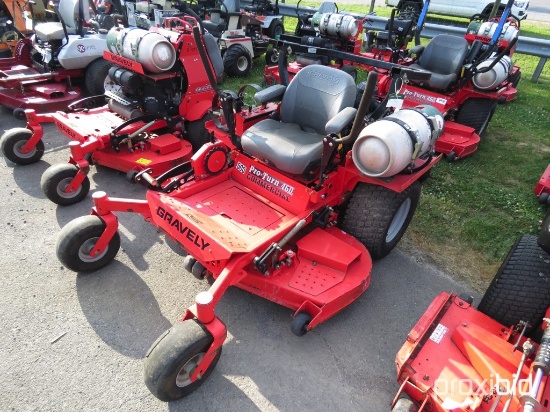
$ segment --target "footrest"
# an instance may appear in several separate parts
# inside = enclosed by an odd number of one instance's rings
[[[360,256],[361,251],[348,244],[334,236],[319,228],[317,228],[308,235],[304,237],[297,242],[299,256],[300,256],[326,266],[345,272],[351,263]]]

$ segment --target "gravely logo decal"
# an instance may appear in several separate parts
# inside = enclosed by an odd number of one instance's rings
[[[257,168],[252,165],[251,164],[248,170],[247,179],[267,190],[272,193],[288,202],[290,201],[290,197],[292,197],[295,188],[277,179],[265,172]],[[243,166],[240,162],[236,165],[238,170]]]
[[[199,248],[203,250],[211,244],[207,242],[200,236],[183,223],[168,212],[164,208],[160,207],[157,210],[157,215],[167,222],[170,227],[174,227],[180,234],[185,235],[185,238],[190,241],[190,243]]]

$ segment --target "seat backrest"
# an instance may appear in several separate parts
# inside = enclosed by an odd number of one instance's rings
[[[327,1],[323,2],[322,2],[318,10],[319,13],[335,13],[337,12],[337,8],[336,3]]]
[[[462,37],[444,34],[441,34],[434,37],[428,44],[422,53],[418,61],[418,65],[425,69],[434,73],[447,75],[450,74],[457,74],[459,70],[463,65],[468,52],[468,42]]]
[[[204,33],[203,37],[207,52],[213,67],[217,80],[219,80],[224,70],[223,62],[219,46],[218,47],[217,41],[213,35],[209,33]]]
[[[296,123],[305,131],[325,134],[325,126],[328,121],[346,107],[353,107],[356,94],[356,85],[350,74],[338,69],[320,65],[310,65],[299,71],[289,84],[281,102],[280,111],[281,121],[287,123]]]
[[[59,5],[59,13],[61,18],[65,24],[67,28],[75,29],[79,23],[77,21],[79,16],[79,0],[65,0],[60,0]],[[88,0],[80,0],[83,1],[84,20],[86,21],[90,20],[90,15],[89,11]]]

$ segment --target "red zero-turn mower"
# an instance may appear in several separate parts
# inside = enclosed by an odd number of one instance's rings
[[[65,110],[67,105],[82,98],[84,94],[83,88],[78,84],[84,83],[89,95],[101,95],[111,84],[105,80],[111,64],[103,59],[103,52],[106,48],[106,32],[116,23],[112,15],[107,16],[103,10],[91,20],[87,0],[61,0],[54,6],[60,21],[37,24],[35,28],[35,35],[30,38],[24,38],[17,43],[13,57],[0,59],[0,104],[14,110],[14,115],[21,120],[25,118],[24,109],[33,109],[38,111],[51,110]]]
[[[335,3],[324,2],[316,14],[298,14],[298,23],[295,35],[281,34],[278,39],[288,43],[295,43],[314,48],[320,47],[350,53],[359,54],[362,44],[363,20],[357,19],[350,15],[334,12],[322,12],[322,10],[337,10]],[[289,63],[286,70],[291,78],[304,67],[313,64],[333,65],[352,75],[355,81],[357,77],[357,70],[353,65],[344,63],[341,59],[337,58],[330,59],[326,56],[320,56],[314,53],[310,53],[306,51],[295,52],[295,60]],[[278,61],[278,49],[274,47],[266,53],[267,66],[264,71],[264,82],[269,85],[281,82],[279,69],[276,65]]]
[[[186,160],[208,139],[204,125],[215,93],[211,86],[199,56],[191,26],[199,22],[192,16],[166,18],[167,28],[153,28],[149,30],[113,28],[107,36],[110,51],[105,51],[105,59],[116,64],[109,71],[110,80],[121,87],[120,92],[106,92],[109,105],[92,109],[83,109],[94,97],[73,104],[68,113],[60,112],[39,114],[27,109],[27,128],[16,128],[8,131],[1,137],[1,148],[6,158],[20,165],[30,164],[39,160],[44,151],[42,123],[54,122],[60,131],[70,139],[71,156],[67,164],[53,165],[44,172],[40,185],[48,199],[60,205],[70,205],[80,201],[88,194],[90,183],[87,176],[91,164],[101,165],[128,173],[130,179],[140,171],[147,169],[155,176],[163,173]],[[208,49],[208,64],[212,64],[218,77],[223,71],[221,56],[214,38],[207,33],[199,39]]]
[[[550,204],[550,164],[548,166],[542,175],[534,190],[534,192],[541,203]]]
[[[399,90],[390,90],[390,78],[381,77],[378,88],[380,94],[383,98],[388,94],[401,95],[403,99],[402,107],[411,107],[420,104],[430,104],[442,112],[447,120],[453,120],[452,128],[448,123],[448,133],[436,143],[436,152],[443,153],[451,160],[467,156],[476,151],[481,137],[486,130],[499,102],[507,102],[515,99],[520,75],[519,67],[513,65],[510,56],[513,51],[518,38],[519,23],[508,16],[514,0],[509,0],[500,19],[482,23],[478,20],[473,20],[468,29],[468,33],[464,38],[445,34],[434,37],[426,46],[415,46],[410,51],[416,58],[400,64],[409,64],[413,67],[430,71],[432,75],[428,81],[404,83]]]
[[[473,298],[443,292],[436,297],[422,317],[408,335],[407,340],[396,356],[398,380],[401,385],[392,405],[392,412],[433,411],[541,412],[550,410],[550,258],[550,213],[547,213],[539,238],[531,235],[523,235],[512,248],[483,297],[477,310],[471,306]]]
[[[213,283],[209,290],[199,294],[194,304],[186,310],[181,320],[155,342],[147,354],[144,369],[145,383],[154,395],[165,402],[191,394],[207,377],[218,362],[227,330],[213,310],[229,286],[235,286],[285,306],[295,311],[290,330],[300,336],[333,316],[360,296],[370,284],[371,258],[381,258],[393,249],[405,231],[417,206],[421,188],[420,180],[440,158],[430,156],[430,147],[441,132],[443,120],[439,113],[426,105],[364,126],[365,113],[376,83],[375,74],[370,76],[367,88],[358,110],[352,107],[357,89],[350,75],[334,68],[313,65],[299,72],[288,86],[276,85],[255,94],[259,107],[244,107],[231,93],[218,91],[219,117],[205,124],[214,139],[205,145],[187,162],[154,179],[145,172],[135,177],[150,187],[145,200],[109,198],[105,193],[95,193],[92,214],[72,221],[61,230],[57,246],[58,259],[68,268],[78,272],[95,270],[109,263],[118,252],[120,245],[116,212],[137,212],[180,244],[188,252],[183,266],[197,278],[212,277]],[[404,155],[372,159],[370,147],[380,144],[379,137],[387,135],[396,139],[394,147]],[[208,70],[212,86],[217,89],[212,73]],[[199,50],[204,60],[207,55],[201,45]],[[267,102],[283,97],[280,104]]]

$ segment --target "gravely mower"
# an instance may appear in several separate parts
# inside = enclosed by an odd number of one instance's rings
[[[531,235],[523,235],[512,248],[489,287],[476,310],[472,306],[472,297],[460,297],[450,293],[442,293],[436,297],[422,317],[408,335],[407,340],[396,356],[398,380],[402,385],[392,404],[392,412],[441,411],[541,412],[550,410],[550,258],[550,213],[547,213],[539,238]]]
[[[469,155],[477,149],[481,136],[485,132],[498,104],[511,101],[516,98],[516,87],[520,77],[519,67],[513,65],[510,56],[513,52],[518,38],[519,23],[508,15],[514,0],[509,0],[500,18],[482,22],[476,17],[471,22],[465,38],[449,35],[437,35],[425,46],[416,46],[409,51],[417,57],[413,59],[407,59],[400,63],[429,71],[433,74],[428,81],[404,83],[399,90],[390,90],[391,78],[382,76],[378,86],[379,95],[384,98],[388,93],[402,96],[402,107],[411,107],[420,104],[431,104],[444,114],[446,119],[453,121],[453,127],[457,133],[446,133],[445,137],[437,141],[436,152],[447,154],[447,159],[452,160]],[[465,137],[471,132],[470,137]]]
[[[357,19],[350,15],[338,13],[336,3],[324,2],[316,14],[298,13],[299,2],[297,6],[298,23],[294,35],[284,34],[278,38],[291,48],[294,43],[314,48],[323,48],[356,54],[360,53],[362,44],[363,20]],[[330,59],[326,56],[320,56],[314,52],[310,53],[306,50],[295,52],[295,59],[287,65],[286,70],[291,78],[304,67],[313,64],[329,65],[340,68],[351,75],[354,79],[358,78],[356,68],[350,64],[346,64],[339,58]],[[267,67],[264,72],[264,82],[269,85],[281,82],[279,71],[277,65],[279,52],[277,48],[273,47],[266,54]]]
[[[13,58],[0,59],[0,104],[13,109],[17,118],[24,119],[24,109],[33,109],[37,111],[66,109],[67,105],[83,97],[83,88],[74,83],[84,81],[87,91],[92,95],[103,94],[105,87],[110,86],[105,82],[111,63],[102,59],[106,46],[106,31],[95,21],[94,28],[85,26],[90,20],[89,8],[82,3],[86,0],[61,0],[55,8],[61,22],[42,23],[35,26],[35,35],[31,38],[24,38],[17,43]],[[98,21],[106,22],[110,19],[99,19]]]
[[[365,114],[376,83],[375,74],[371,75],[358,110],[351,107],[357,93],[352,76],[340,70],[319,65],[311,65],[298,73],[288,86],[276,85],[255,94],[259,107],[245,107],[229,93],[218,91],[218,118],[205,124],[214,140],[205,145],[187,162],[154,179],[144,172],[135,177],[149,187],[145,200],[110,198],[104,193],[95,193],[92,215],[76,219],[62,228],[57,245],[57,256],[65,266],[77,272],[97,270],[110,262],[121,247],[116,212],[137,212],[180,244],[188,254],[183,266],[197,278],[212,277],[214,282],[208,291],[200,293],[179,322],[157,340],[146,355],[144,370],[145,383],[154,395],[164,401],[175,400],[189,394],[205,381],[218,361],[226,335],[226,328],[213,310],[229,286],[235,286],[283,305],[295,312],[290,330],[300,336],[334,315],[359,297],[370,283],[371,258],[381,258],[392,250],[406,229],[417,206],[421,188],[420,180],[440,158],[430,156],[430,147],[441,132],[443,118],[429,106],[407,110],[364,127]],[[370,156],[370,147],[380,143],[379,139],[397,139],[389,151],[402,151],[404,155],[375,159]],[[217,88],[213,75],[207,66],[212,86]],[[407,131],[410,126],[417,131],[413,138]],[[199,46],[200,55],[206,60],[206,52]],[[283,97],[280,104],[268,102]]]
[[[1,137],[1,147],[5,157],[20,165],[30,164],[39,160],[44,152],[42,123],[54,123],[62,133],[70,139],[71,156],[68,164],[53,165],[44,172],[40,185],[48,198],[59,205],[69,205],[81,201],[87,194],[91,185],[87,176],[91,164],[101,165],[128,173],[129,178],[146,168],[155,176],[188,159],[208,139],[204,124],[215,95],[198,54],[191,27],[198,22],[193,16],[165,18],[166,28],[153,28],[149,30],[112,28],[107,37],[110,51],[105,51],[105,59],[115,64],[109,71],[110,80],[121,87],[119,92],[107,92],[108,104],[100,108],[85,109],[96,97],[87,98],[70,106],[71,111],[39,114],[27,109],[27,128],[16,128],[8,131]],[[207,33],[198,40],[205,42],[208,50],[208,64],[212,64],[219,78],[223,70],[220,53],[214,38]]]

